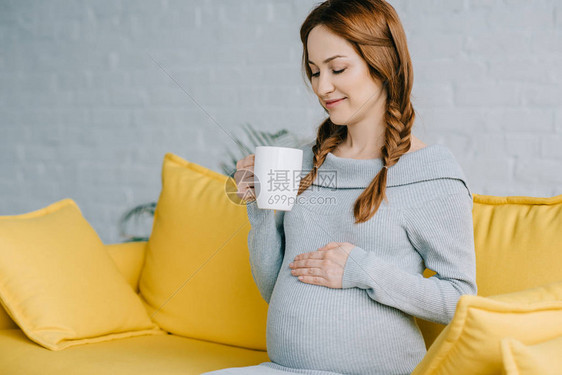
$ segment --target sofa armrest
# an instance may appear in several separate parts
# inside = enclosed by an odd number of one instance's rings
[[[138,285],[141,272],[144,264],[146,241],[140,241],[136,242],[131,242],[111,244],[104,245],[106,248],[109,254],[116,264],[120,271],[136,293],[138,293]]]

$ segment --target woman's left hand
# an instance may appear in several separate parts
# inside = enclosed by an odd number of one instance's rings
[[[339,242],[331,242],[316,251],[300,254],[296,256],[290,266],[292,275],[298,276],[300,281],[307,283],[324,286],[331,288],[342,288],[342,282],[345,265],[351,251],[356,246],[347,242],[337,243]]]

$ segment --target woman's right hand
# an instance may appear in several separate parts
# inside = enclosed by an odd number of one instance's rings
[[[234,176],[238,190],[237,191],[237,196],[244,201],[249,202],[256,200],[254,185],[254,168],[255,154],[250,154],[250,155],[238,161],[236,165],[237,169]]]

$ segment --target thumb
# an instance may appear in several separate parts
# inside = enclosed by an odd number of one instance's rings
[[[337,242],[331,242],[318,249],[319,250],[329,250],[337,247],[341,244]]]

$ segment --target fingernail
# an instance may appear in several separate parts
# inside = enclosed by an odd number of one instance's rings
[[[294,264],[295,263],[290,263],[289,265],[291,268]]]

